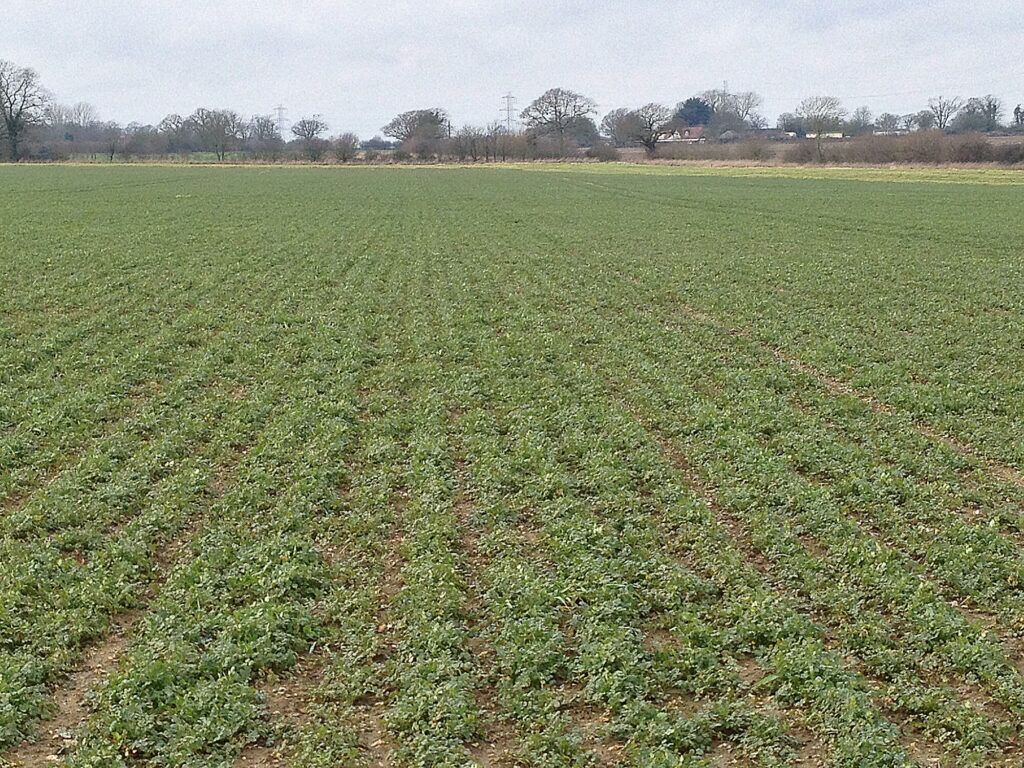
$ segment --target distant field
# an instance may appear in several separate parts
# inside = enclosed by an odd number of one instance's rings
[[[0,764],[99,766],[806,766],[1021,766],[1024,701],[1024,176],[1015,172],[588,167],[350,168],[0,167]]]

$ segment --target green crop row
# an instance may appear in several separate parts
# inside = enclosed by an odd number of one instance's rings
[[[18,193],[2,195],[0,311],[0,747],[16,761],[21,743],[56,728],[71,734],[58,757],[69,766],[228,768],[266,760],[282,765],[704,768],[717,765],[866,767],[1015,765],[1024,713],[1022,516],[1022,267],[1011,251],[1023,188],[1004,175],[901,174],[898,185],[880,174],[553,167],[483,169],[3,168]],[[81,667],[122,626],[128,639],[96,670],[81,722],[50,721]]]

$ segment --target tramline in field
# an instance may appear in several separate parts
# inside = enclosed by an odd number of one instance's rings
[[[90,766],[793,766],[1021,766],[1024,713],[1024,386],[1024,265],[1019,250],[1024,178],[1012,172],[662,168],[548,166],[494,168],[7,167],[0,212],[0,764]]]

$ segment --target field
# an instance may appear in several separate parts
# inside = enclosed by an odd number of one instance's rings
[[[1022,766],[1024,761],[1024,175],[1012,172],[588,167],[547,166],[495,168],[0,167],[0,764],[97,767],[670,766]]]

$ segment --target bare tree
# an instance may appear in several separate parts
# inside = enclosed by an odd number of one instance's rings
[[[54,127],[63,127],[73,124],[72,107],[54,102],[46,105],[43,111],[41,122]]]
[[[756,112],[763,105],[763,98],[755,92],[751,91],[746,91],[731,94],[730,105],[739,119],[745,123],[758,122],[760,117]]]
[[[404,142],[411,138],[420,125],[420,116],[424,110],[413,110],[399,114],[381,129],[386,136],[393,138],[399,142]]]
[[[1002,127],[1000,122],[1003,112],[1003,105],[1001,100],[995,96],[990,94],[985,96],[972,98],[968,101],[967,108],[981,115],[985,121],[985,132],[997,130]]]
[[[635,113],[627,108],[618,108],[608,113],[602,120],[600,128],[603,135],[607,137],[616,147],[624,147],[633,141],[638,130]]]
[[[713,89],[702,92],[698,97],[711,107],[712,113],[720,113],[726,111],[733,96],[727,91],[723,89]]]
[[[333,143],[333,148],[335,156],[341,163],[346,163],[356,158],[360,144],[359,137],[355,134],[350,132],[346,132],[337,137]]]
[[[382,128],[383,133],[401,143],[417,138],[434,140],[446,137],[450,131],[450,119],[446,110],[439,108],[412,110],[402,113],[391,120],[387,125]]]
[[[86,127],[98,122],[98,112],[92,105],[86,102],[79,102],[72,105],[67,105],[56,103],[50,103],[45,107],[43,115],[44,122],[52,126],[63,126]]]
[[[225,160],[227,152],[235,148],[245,135],[245,123],[236,112],[229,110],[223,110],[200,108],[191,115],[188,121],[202,147],[215,153],[219,161]]]
[[[78,102],[70,107],[70,113],[73,125],[84,127],[88,126],[99,121],[99,113],[93,105],[87,102]]]
[[[559,88],[553,88],[546,92],[529,105],[520,115],[529,127],[540,133],[546,133],[556,135],[560,153],[564,154],[566,134],[582,120],[591,116],[596,110],[596,104],[590,99],[570,90]]]
[[[492,160],[505,162],[515,154],[517,146],[522,141],[522,134],[516,133],[509,130],[506,124],[499,122],[494,122],[487,128],[486,145]]]
[[[813,134],[816,142],[817,153],[819,162],[824,162],[824,142],[826,133],[837,129],[847,114],[838,97],[824,96],[806,98],[797,109],[797,114],[803,121],[808,134]]]
[[[180,131],[186,123],[186,119],[177,114],[173,113],[164,117],[157,126],[158,130],[165,133],[174,133]]]
[[[246,127],[246,142],[249,149],[259,158],[276,158],[282,150],[284,143],[275,120],[268,115],[256,115],[251,118]]]
[[[707,123],[715,134],[731,131],[741,133],[752,128],[764,128],[767,124],[765,118],[757,111],[763,103],[762,96],[752,91],[733,93],[723,88],[703,92],[694,104],[695,108],[699,104],[710,106],[711,112]]]
[[[125,131],[117,122],[109,122],[102,126],[101,131],[101,139],[104,151],[110,162],[113,162],[117,153],[123,151],[125,140]]]
[[[194,135],[194,126],[191,121],[173,113],[163,118],[157,127],[158,132],[164,137],[168,153],[175,153],[187,151],[191,148],[191,141]]]
[[[451,149],[460,161],[470,160],[475,163],[487,152],[487,140],[488,134],[486,129],[476,126],[466,125],[457,131],[451,142]]]
[[[105,126],[99,122],[97,110],[89,103],[81,102],[71,105],[67,105],[51,102],[44,108],[41,123],[49,130],[39,131],[38,138],[42,145],[42,150],[52,158],[64,153],[72,154],[95,152],[99,149],[106,152],[106,143]]]
[[[806,135],[807,130],[806,125],[802,117],[794,113],[781,113],[777,120],[777,128],[782,131],[802,136]]]
[[[133,122],[124,128],[124,143],[120,151],[126,156],[147,156],[159,154],[160,150],[162,137],[157,128]]]
[[[949,124],[948,131],[955,133],[982,132],[991,132],[1002,128],[1001,119],[1003,109],[1002,102],[996,96],[988,95],[968,99],[956,116]]]
[[[962,100],[956,97],[950,98],[939,96],[929,101],[929,108],[935,119],[935,126],[940,130],[946,130],[950,122],[962,108],[963,104]]]
[[[295,123],[291,129],[292,133],[298,138],[302,140],[309,141],[319,138],[327,131],[329,127],[325,121],[317,114],[310,118],[304,118]]]
[[[649,103],[639,108],[632,113],[635,124],[634,138],[644,146],[649,156],[653,156],[660,141],[674,133],[673,110],[663,105],[655,103]]]
[[[497,161],[502,153],[507,156],[508,148],[505,139],[505,134],[509,133],[505,124],[496,121],[486,126],[483,130],[482,140],[483,154],[484,162]]]
[[[292,126],[291,131],[302,143],[303,149],[309,160],[313,162],[319,161],[329,146],[322,136],[329,128],[328,124],[317,114],[312,117],[301,119]]]
[[[277,125],[274,119],[268,115],[254,115],[250,120],[247,127],[247,138],[259,141],[267,141],[275,138],[281,139]]]
[[[854,111],[848,123],[851,134],[855,135],[859,135],[871,132],[875,125],[874,117],[870,109],[866,106],[861,106]]]
[[[21,143],[28,128],[42,120],[44,108],[49,101],[48,95],[40,84],[37,73],[33,69],[19,67],[11,62],[0,60],[0,122],[8,147],[10,159],[19,160]]]
[[[879,131],[883,133],[895,133],[900,130],[902,120],[901,116],[891,113],[886,112],[879,115],[876,123]]]
[[[915,122],[918,129],[922,131],[931,131],[936,127],[934,115],[931,110],[926,109],[918,112],[915,116]]]

